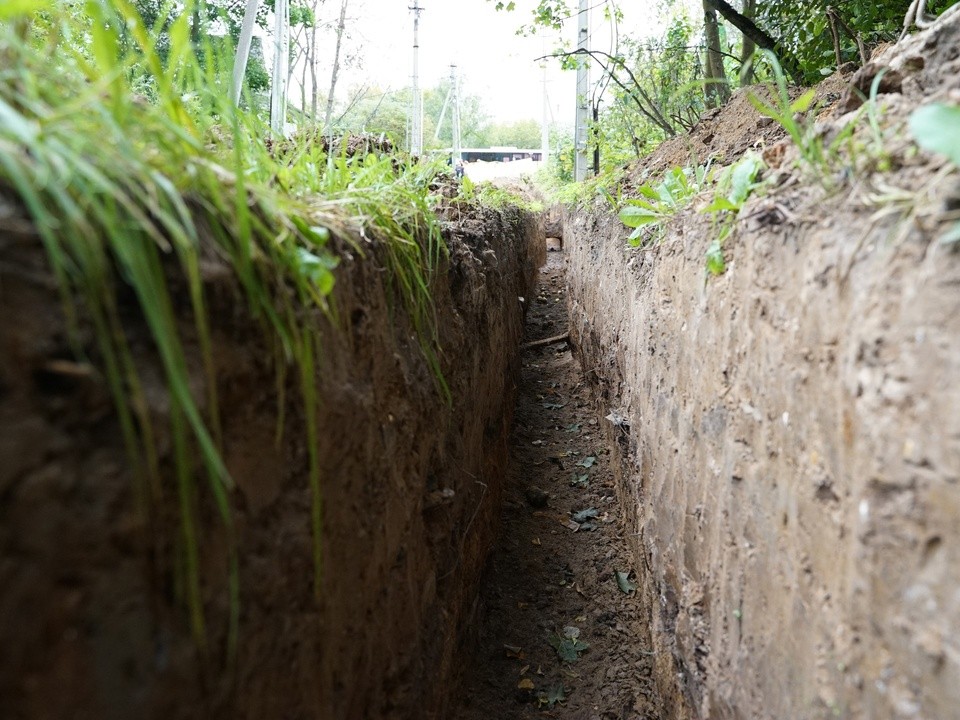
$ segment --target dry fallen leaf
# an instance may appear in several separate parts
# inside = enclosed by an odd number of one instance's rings
[[[524,665],[519,671],[519,675],[524,675],[529,670],[530,666],[529,663],[528,665]]]
[[[542,544],[539,538],[537,537],[532,540],[532,544],[536,546],[541,546]]]
[[[523,659],[524,655],[521,647],[504,644],[503,648],[507,657],[521,659]]]
[[[528,678],[522,678],[517,685],[518,689],[525,690],[534,690],[535,686],[532,680]]]

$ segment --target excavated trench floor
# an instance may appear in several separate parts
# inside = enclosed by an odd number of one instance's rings
[[[654,686],[648,629],[634,585],[636,579],[625,540],[608,455],[598,424],[608,421],[594,412],[584,375],[565,342],[525,349],[511,445],[511,460],[499,535],[481,590],[479,647],[467,664],[457,718],[461,720],[556,718],[571,720],[660,718]],[[568,329],[563,252],[550,252],[527,316],[526,342],[561,335]]]

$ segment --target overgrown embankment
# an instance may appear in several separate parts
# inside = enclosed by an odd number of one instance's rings
[[[523,307],[545,248],[537,218],[500,197],[499,210],[484,209],[433,162],[412,163],[367,138],[340,139],[332,146],[313,128],[279,142],[256,113],[238,109],[226,94],[231,57],[191,45],[190,11],[150,29],[130,3],[106,1],[84,5],[84,12],[42,13],[30,2],[6,10],[0,33],[0,419],[0,716],[104,718],[302,717],[339,718],[442,716],[496,517],[514,389]]]
[[[661,241],[632,250],[621,222],[600,204],[567,216],[564,236],[570,257],[572,335],[583,364],[595,380],[597,401],[618,460],[620,498],[627,508],[654,636],[661,695],[677,699],[673,718],[953,717],[960,702],[960,606],[956,591],[960,561],[960,334],[960,255],[941,241],[956,221],[957,168],[905,141],[907,115],[920,104],[959,98],[958,22],[919,34],[877,61],[901,74],[902,94],[879,95],[867,114],[843,117],[805,136],[829,145],[848,121],[859,123],[851,140],[816,168],[788,141],[766,150],[768,186],[744,202],[732,222],[703,211],[714,199],[712,188],[695,196],[687,209],[666,208]]]
[[[363,255],[341,242],[332,305],[335,319],[322,321],[315,379],[318,404],[315,429],[309,428],[297,378],[276,379],[275,350],[247,310],[236,279],[226,266],[211,260],[204,273],[225,462],[237,490],[228,497],[235,522],[232,538],[207,498],[199,500],[199,565],[207,634],[205,659],[191,638],[180,585],[182,550],[164,374],[136,305],[121,287],[118,302],[155,429],[163,489],[152,514],[141,513],[109,391],[96,366],[74,355],[52,276],[26,221],[19,236],[6,230],[0,243],[0,377],[1,535],[3,600],[0,708],[4,717],[411,717],[443,712],[453,660],[467,622],[498,508],[523,311],[517,297],[527,295],[543,250],[542,234],[532,216],[508,208],[499,213],[474,209],[459,222],[443,226],[449,253],[430,286],[441,351],[440,368],[453,401],[445,402],[382,262],[384,246],[365,242]],[[314,597],[309,442],[316,443],[322,503],[320,592]],[[231,546],[236,547],[239,613],[238,650],[233,667],[223,667],[230,606],[226,562]],[[195,396],[204,398],[207,382],[187,303],[176,303]],[[81,310],[82,342],[93,343],[89,326]]]

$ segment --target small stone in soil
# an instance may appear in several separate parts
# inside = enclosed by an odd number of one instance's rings
[[[525,494],[527,500],[530,505],[536,508],[542,508],[547,506],[549,498],[549,494],[540,488],[532,487],[527,489]]]

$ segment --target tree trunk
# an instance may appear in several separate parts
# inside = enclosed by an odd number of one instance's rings
[[[711,108],[721,107],[729,97],[729,89],[723,64],[720,43],[720,34],[716,11],[708,5],[707,0],[703,0],[704,18],[704,29],[706,44],[705,73],[705,96],[707,106]]]
[[[775,39],[761,29],[749,18],[739,12],[724,0],[703,0],[705,5],[710,7],[718,12],[729,22],[740,30],[744,37],[748,38],[760,48],[769,50],[777,55],[783,68],[792,78],[796,79],[799,75],[798,66],[795,58],[781,47],[779,40]]]
[[[752,84],[754,77],[754,68],[753,55],[756,49],[756,43],[744,34],[741,52],[741,67],[739,80],[742,87]],[[756,7],[756,0],[743,0],[743,9],[742,14],[746,17],[752,20],[754,16]]]
[[[345,26],[345,18],[349,0],[342,0],[338,24],[336,31],[336,39],[334,61],[332,70],[330,87],[327,102],[324,123],[324,133],[330,133],[331,129],[330,125],[333,111],[334,95],[340,67],[340,54],[342,38]]]

